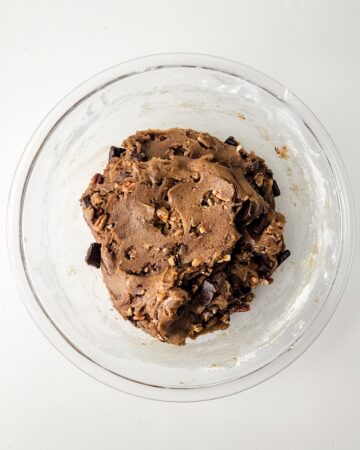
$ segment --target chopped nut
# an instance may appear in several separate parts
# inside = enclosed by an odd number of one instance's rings
[[[288,147],[287,149],[286,145],[284,145],[280,147],[275,147],[275,152],[277,153],[280,158],[284,159],[288,159]]]
[[[104,204],[104,200],[96,191],[91,197],[91,203],[97,208],[103,205]]]
[[[229,254],[225,254],[227,255],[224,255],[221,259],[217,261],[217,263],[221,263],[230,261],[231,259],[231,255]]]
[[[213,306],[211,309],[212,314],[215,315],[216,314],[218,310],[218,306]]]
[[[205,225],[200,224],[198,227],[198,231],[202,234],[203,234],[207,231],[206,230],[204,226]]]
[[[207,311],[203,312],[202,316],[201,316],[204,321],[208,321],[213,315],[210,311]]]
[[[210,148],[211,146],[209,140],[205,134],[201,133],[200,133],[197,139],[199,143],[206,147],[206,148]]]
[[[228,324],[230,320],[229,314],[227,313],[224,314],[224,315],[220,317],[221,322],[225,324]]]
[[[243,148],[240,144],[236,147],[236,151],[240,153],[242,153],[240,152],[244,149]]]
[[[95,208],[89,207],[85,209],[84,210],[84,214],[87,220],[91,221],[94,217],[95,212],[94,209]]]
[[[137,256],[137,249],[136,251],[135,247],[131,247],[129,248],[125,251],[125,255],[127,259],[135,259]]]
[[[126,312],[126,316],[132,316],[133,312],[133,309],[130,305]]]
[[[246,312],[250,310],[250,306],[251,305],[242,303],[243,304],[237,305],[232,306],[231,310],[232,314],[234,312]]]
[[[162,232],[165,236],[168,232],[169,230],[169,225],[170,224],[166,223],[163,225]]]
[[[259,186],[259,187],[263,185],[264,181],[264,175],[260,172],[255,175],[254,180],[257,186]]]
[[[93,226],[94,230],[98,232],[104,229],[104,228],[106,224],[108,219],[108,215],[107,214],[103,214],[97,218]]]
[[[200,324],[194,324],[193,327],[193,331],[197,333],[201,331],[203,328],[204,327]]]
[[[198,258],[194,258],[194,259],[191,264],[194,267],[198,267],[201,263],[202,261]]]
[[[249,283],[253,286],[259,283],[259,279],[255,276],[252,276],[249,281],[251,282]]]
[[[218,295],[214,301],[214,305],[215,303],[220,309],[224,309],[228,306],[228,302],[227,302],[225,297],[223,296],[225,295]]]
[[[122,190],[125,192],[132,192],[134,190],[135,186],[135,182],[131,180],[127,180],[129,181],[124,182],[122,186]]]
[[[260,279],[260,284],[263,285],[269,285],[269,281],[266,279]]]
[[[201,305],[199,305],[195,308],[194,312],[197,314],[199,314],[203,313],[203,312],[205,309],[205,307]]]
[[[139,321],[143,320],[147,317],[144,315],[134,315],[133,318],[134,320]]]
[[[216,190],[213,190],[212,193],[215,198],[223,202],[224,201],[226,201],[226,197],[225,199],[221,194],[221,193]]]
[[[160,208],[156,210],[156,214],[159,218],[161,220],[164,222],[167,222],[169,219],[169,212],[164,208]]]
[[[195,172],[192,176],[192,179],[195,181],[199,181],[200,179],[200,174],[196,173]]]
[[[176,265],[176,260],[174,256],[173,255],[168,258],[168,263],[169,261],[170,266],[175,267]]]

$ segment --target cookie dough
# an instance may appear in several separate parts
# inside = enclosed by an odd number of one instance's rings
[[[284,216],[275,210],[274,197],[281,194],[279,188],[265,162],[252,152],[247,153],[232,136],[224,142],[208,134],[188,129],[140,131],[126,139],[120,147],[111,147],[107,166],[103,174],[95,174],[81,200],[84,216],[94,236],[97,245],[90,247],[87,256],[88,263],[100,267],[114,305],[123,317],[161,341],[182,345],[187,337],[194,338],[201,334],[228,327],[231,313],[239,311],[247,311],[254,296],[252,290],[258,285],[272,283],[271,273],[291,254],[285,247],[283,238]]]

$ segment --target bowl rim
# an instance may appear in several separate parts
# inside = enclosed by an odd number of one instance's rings
[[[236,61],[206,54],[177,52],[150,55],[128,60],[110,67],[98,73],[79,85],[56,104],[44,118],[34,132],[21,155],[12,180],[7,209],[7,237],[8,253],[14,279],[21,298],[32,319],[47,339],[70,361],[85,373],[111,387],[139,397],[164,401],[184,402],[210,400],[234,394],[243,391],[264,381],[282,370],[297,359],[314,341],[324,328],[337,308],[348,279],[353,258],[355,235],[355,219],[354,204],[348,176],[338,151],[330,136],[320,121],[303,102],[283,85],[259,71]],[[341,249],[336,273],[327,297],[319,311],[304,333],[286,350],[271,361],[254,371],[233,380],[202,387],[166,387],[150,385],[123,377],[104,368],[84,354],[65,336],[48,315],[37,299],[26,271],[22,249],[21,221],[24,196],[32,170],[41,151],[49,136],[65,116],[78,106],[84,100],[97,91],[112,83],[136,74],[170,67],[194,68],[216,70],[238,77],[264,90],[284,103],[296,113],[318,143],[327,159],[337,191],[341,225]]]

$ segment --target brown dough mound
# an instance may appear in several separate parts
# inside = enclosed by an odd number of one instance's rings
[[[252,289],[258,285],[272,283],[271,274],[290,253],[285,248],[283,238],[284,216],[275,210],[274,196],[281,193],[264,161],[252,152],[246,153],[233,137],[224,142],[206,133],[174,128],[165,131],[157,130],[140,131],[123,142],[121,147],[112,147],[108,164],[103,174],[96,174],[82,197],[84,215],[97,243],[92,245],[87,258],[90,264],[101,265],[103,276],[115,307],[125,319],[162,341],[179,345],[184,344],[187,337],[194,338],[201,334],[228,327],[231,312],[247,311],[254,296]]]

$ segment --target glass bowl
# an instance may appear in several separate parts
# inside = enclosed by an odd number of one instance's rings
[[[14,178],[8,210],[8,241],[11,263],[22,299],[34,320],[45,335],[68,359],[89,375],[119,390],[143,397],[169,401],[195,401],[221,397],[247,389],[278,372],[302,353],[321,331],[336,308],[345,285],[351,262],[354,234],[354,215],[346,174],[333,142],[316,117],[285,87],[253,69],[233,61],[197,54],[162,54],[129,61],[108,69],[76,88],[51,111],[33,135],[21,159]],[[285,241],[292,255],[274,275],[274,284],[257,288],[251,312],[234,314],[229,329],[203,336],[182,347],[161,343],[124,321],[113,308],[101,277],[101,273],[85,264],[84,256],[92,238],[82,216],[79,199],[93,174],[102,170],[107,161],[107,146],[120,144],[123,138],[139,129],[185,127],[209,132],[222,139],[233,134],[247,150],[253,149],[266,160],[279,184],[282,194],[277,200],[277,209],[286,215]],[[280,158],[274,149],[283,145],[288,148],[288,158]]]

